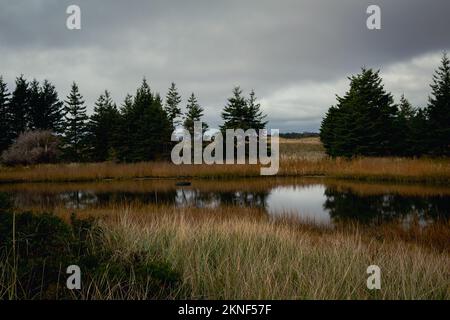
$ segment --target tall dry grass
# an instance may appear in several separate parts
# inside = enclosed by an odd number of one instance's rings
[[[449,159],[433,159],[423,158],[419,159],[399,158],[365,158],[345,159],[341,158],[333,159],[328,158],[317,161],[312,161],[300,159],[295,159],[281,164],[281,175],[296,176],[320,175],[337,178],[364,180],[375,180],[405,182],[435,182],[450,183],[450,163]]]
[[[96,216],[100,228],[96,230],[96,247],[91,252],[106,251],[111,265],[104,265],[102,271],[82,284],[82,290],[73,298],[84,299],[141,299],[160,295],[150,289],[135,276],[135,270],[131,269],[129,275],[119,279],[110,277],[116,265],[133,265],[134,261],[144,261],[149,265],[163,262],[179,275],[179,283],[171,289],[164,288],[163,297],[171,299],[450,299],[450,252],[447,242],[450,232],[450,224],[405,230],[401,225],[386,225],[376,229],[353,225],[339,225],[333,228],[300,221],[292,218],[272,219],[256,208],[222,207],[216,210],[205,208],[178,208],[170,206],[146,205],[131,205],[79,210],[78,217]],[[7,297],[13,290],[14,286],[20,287],[12,278],[14,268],[10,262],[0,259],[0,296]],[[367,267],[374,264],[381,268],[381,290],[371,291],[366,288]],[[61,207],[56,211],[57,215],[69,220],[68,210]]]
[[[366,235],[356,228],[351,231],[323,230],[295,226],[291,221],[281,222],[263,218],[257,214],[236,215],[233,208],[224,209],[220,218],[214,213],[197,209],[159,209],[155,207],[144,215],[129,211],[123,211],[101,222],[105,232],[104,244],[119,256],[123,257],[138,252],[153,252],[175,267],[182,275],[183,298],[204,299],[450,299],[450,273],[448,268],[450,261],[449,252],[441,252],[409,242],[378,239]],[[366,268],[373,264],[380,266],[382,273],[382,289],[378,291],[369,291],[366,286]]]
[[[144,162],[131,164],[101,163],[73,164],[43,165],[8,168],[3,166],[0,170],[0,182],[66,182],[95,181],[109,179],[124,180],[128,179],[161,178],[174,178],[225,179],[256,177],[260,177],[260,169],[258,165],[183,165],[177,166],[167,162]],[[326,158],[318,160],[296,158],[294,159],[281,160],[280,169],[277,176],[290,177],[321,176],[350,179],[382,181],[450,183],[450,161],[446,159],[417,159],[395,158],[376,158],[334,159]]]
[[[320,176],[339,178],[367,180],[379,180],[417,182],[429,182],[450,183],[450,160],[445,158],[440,159],[378,158],[332,159],[326,156],[325,151],[318,138],[307,138],[303,139],[280,139],[280,168],[277,176],[293,177]],[[68,181],[72,182],[91,181],[110,179],[120,180],[154,178],[179,178],[222,179],[260,177],[260,165],[184,165],[176,166],[169,162],[147,162],[128,164],[119,164],[108,162],[102,163],[43,165],[20,167],[0,167],[0,182],[61,182]]]

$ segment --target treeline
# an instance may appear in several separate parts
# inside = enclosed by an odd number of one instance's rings
[[[138,88],[134,96],[128,94],[120,106],[115,103],[107,90],[101,94],[95,103],[93,114],[88,116],[85,102],[77,84],[73,83],[69,94],[65,100],[61,101],[54,86],[46,79],[42,84],[35,80],[29,82],[22,76],[16,78],[15,88],[11,93],[0,75],[0,150],[4,164],[25,164],[60,161],[71,162],[94,162],[109,161],[132,162],[165,159],[169,157],[172,145],[171,134],[179,124],[193,134],[195,121],[202,121],[204,110],[200,105],[194,93],[189,96],[184,113],[181,107],[182,99],[174,83],[170,87],[164,101],[158,93],[153,92],[145,79]],[[221,131],[229,128],[262,129],[267,125],[253,90],[247,99],[239,87],[235,87],[222,112],[223,123]],[[204,123],[203,131],[209,127]]]
[[[337,96],[337,105],[330,108],[322,122],[320,132],[321,139],[328,154],[332,156],[419,156],[423,155],[450,156],[450,61],[446,53],[444,54],[440,66],[435,72],[431,86],[432,91],[428,104],[424,109],[415,107],[402,95],[399,105],[395,104],[392,94],[385,90],[378,71],[363,68],[360,74],[350,77],[350,90],[342,97]]]
[[[291,139],[313,138],[319,137],[319,134],[314,132],[289,132],[287,133],[280,133],[279,136],[280,138]]]

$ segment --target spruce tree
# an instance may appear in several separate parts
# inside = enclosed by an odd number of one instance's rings
[[[395,121],[395,132],[394,134],[396,139],[395,152],[396,155],[411,156],[415,155],[417,151],[413,142],[415,138],[413,130],[413,120],[416,115],[417,111],[407,99],[402,94],[400,101],[398,115]]]
[[[3,77],[0,75],[0,153],[1,153],[8,148],[11,142],[12,135],[10,123],[9,112],[9,107],[10,95],[11,95],[8,91],[7,84],[3,81]]]
[[[187,102],[187,106],[186,108],[187,110],[185,114],[185,119],[183,125],[186,130],[188,130],[191,135],[191,137],[193,137],[194,131],[194,122],[197,121],[201,121],[203,116],[203,113],[204,109],[200,106],[194,93],[192,93]],[[206,123],[202,123],[202,130],[203,134],[208,128],[208,126]]]
[[[264,129],[267,123],[267,121],[263,121],[266,117],[260,109],[260,105],[261,104],[257,103],[257,99],[254,90],[252,90],[249,98],[247,101],[247,108],[246,117],[245,121],[247,122],[247,126],[250,128],[255,129],[258,133],[258,130],[263,129]]]
[[[248,99],[242,96],[242,90],[238,87],[233,88],[233,96],[228,99],[228,104],[223,108],[222,116],[224,123],[221,128],[222,131],[228,129],[244,129],[242,130],[254,129],[257,131],[265,128],[267,121],[264,121],[266,115],[264,115],[260,109],[260,105],[257,101],[254,90],[252,90]]]
[[[428,120],[426,115],[426,111],[422,109],[418,109],[414,117],[410,119],[411,136],[409,140],[409,151],[408,155],[415,156],[419,156],[425,154],[429,151],[427,137],[428,129]]]
[[[349,78],[350,82],[350,90],[342,97],[337,96],[338,104],[327,115],[322,123],[321,134],[326,149],[329,154],[335,156],[345,156],[349,157],[355,155],[376,156],[391,155],[395,153],[396,146],[397,142],[395,134],[395,120],[397,116],[397,107],[393,102],[393,98],[391,94],[385,91],[378,71],[363,68],[361,74]],[[327,117],[333,117],[332,121]]]
[[[427,139],[430,152],[436,155],[450,155],[450,60],[445,52],[441,61],[441,65],[435,73],[433,77],[433,83],[431,84],[432,92],[431,96],[429,98],[429,103],[427,108],[427,112],[429,121],[429,127]]]
[[[120,116],[120,122],[118,126],[118,132],[116,132],[117,150],[117,156],[120,161],[127,162],[131,161],[130,152],[132,149],[133,138],[132,136],[134,127],[134,123],[133,108],[134,107],[133,96],[129,94],[127,94],[122,105],[119,110]]]
[[[166,99],[165,110],[168,116],[169,120],[172,125],[174,129],[180,122],[178,118],[181,116],[182,112],[181,113],[181,109],[179,106],[182,100],[177,90],[175,83],[172,82],[171,86],[166,96]]]
[[[227,104],[224,108],[221,115],[224,121],[223,125],[221,127],[222,132],[227,129],[239,129],[248,130],[249,126],[247,122],[248,118],[247,103],[246,99],[242,95],[242,90],[238,87],[233,88],[233,96],[229,98]]]
[[[13,92],[12,97],[10,101],[9,108],[10,123],[12,132],[12,138],[15,139],[21,133],[28,129],[29,119],[29,99],[28,84],[25,78],[22,75],[15,80],[16,87]]]
[[[29,121],[29,130],[33,130],[37,129],[36,122],[40,122],[40,118],[42,118],[41,106],[41,102],[40,87],[39,82],[35,79],[29,83],[28,92],[28,99]]]
[[[154,102],[154,96],[145,78],[144,78],[141,85],[137,90],[134,98],[132,108],[128,110],[128,114],[126,116],[126,123],[133,128],[129,138],[129,153],[126,160],[135,162],[147,160],[151,158],[155,150],[150,150],[146,148],[147,144],[147,139],[150,137],[145,137],[147,126],[151,126],[151,121],[149,122],[146,115],[149,109]]]
[[[333,105],[327,112],[325,116],[322,121],[320,131],[320,139],[324,147],[329,155],[335,157],[340,154],[340,150],[337,149],[337,127],[336,125],[340,115],[339,109]]]
[[[141,85],[137,90],[132,105],[128,105],[126,108],[122,108],[122,121],[131,131],[127,137],[121,137],[120,141],[127,141],[127,146],[119,151],[121,161],[143,161],[163,158],[168,154],[172,127],[167,115],[164,109],[162,100],[158,94],[153,94],[145,78]]]
[[[90,152],[90,159],[97,162],[101,161],[112,160],[116,157],[116,137],[120,119],[120,114],[108,91],[106,90],[96,101],[93,114],[90,118],[88,125],[88,140]]]
[[[408,120],[412,119],[415,115],[417,111],[412,105],[405,97],[403,93],[400,99],[399,110],[398,115],[404,119]]]
[[[163,107],[163,101],[159,94],[155,94],[152,103],[146,108],[142,119],[143,123],[142,129],[140,133],[141,142],[142,144],[139,152],[140,152],[142,160],[159,160],[165,158],[170,154],[170,150],[172,129],[172,125]]]
[[[63,151],[65,159],[72,162],[80,162],[87,159],[87,147],[86,143],[87,129],[87,122],[88,118],[86,114],[86,107],[84,104],[83,98],[75,81],[72,85],[71,90],[65,102],[65,123]]]
[[[46,79],[41,87],[35,79],[30,86],[29,93],[30,101],[29,99],[30,109],[30,128],[34,130],[49,130],[56,133],[62,133],[63,107],[63,102],[59,100],[55,87]]]

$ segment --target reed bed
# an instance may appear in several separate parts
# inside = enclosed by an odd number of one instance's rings
[[[178,208],[171,206],[132,204],[90,209],[77,210],[79,218],[96,217],[97,222],[95,247],[89,250],[93,252],[108,252],[107,264],[94,276],[83,282],[81,291],[77,291],[73,298],[80,299],[145,299],[151,297],[169,299],[450,299],[450,253],[448,243],[450,224],[445,223],[422,227],[415,224],[406,229],[400,224],[366,227],[358,225],[337,225],[333,227],[318,225],[311,221],[302,221],[288,216],[276,219],[271,218],[258,208],[223,207],[214,210],[206,208]],[[163,292],[154,291],[137,277],[136,262],[150,266],[160,263],[177,274],[176,286],[165,287]],[[22,284],[15,282],[13,261],[0,259],[0,297],[7,298]],[[374,264],[381,268],[381,290],[370,291],[366,288],[367,267]],[[131,266],[129,273],[111,278],[118,265]],[[57,216],[69,221],[70,213],[62,207],[55,210]],[[40,299],[40,294],[30,298]],[[50,295],[45,298],[56,298]]]
[[[177,179],[226,179],[256,177],[260,177],[260,167],[256,165],[183,165],[177,166],[168,162],[144,162],[130,164],[102,163],[68,164],[42,165],[10,168],[2,167],[0,171],[0,182],[71,182],[94,181],[109,179],[119,180],[136,179],[158,179],[162,178]],[[396,158],[375,158],[335,159],[325,158],[320,160],[296,159],[281,160],[278,177],[291,177],[322,176],[334,178],[377,181],[415,182],[450,183],[450,161],[446,159],[418,159]]]
[[[35,212],[44,212],[50,210],[63,219],[68,221],[72,212],[76,212],[77,216],[84,218],[93,217],[102,221],[115,224],[125,214],[134,221],[155,221],[165,216],[176,217],[181,213],[191,221],[200,223],[216,221],[218,222],[232,220],[237,223],[249,219],[253,221],[290,226],[291,229],[302,232],[307,231],[315,235],[320,236],[324,234],[341,233],[347,234],[360,233],[364,235],[364,239],[371,241],[375,239],[391,242],[404,241],[439,251],[450,251],[450,245],[448,241],[450,237],[450,220],[437,220],[424,225],[417,219],[406,221],[400,218],[380,225],[366,225],[348,221],[336,222],[331,225],[318,223],[317,221],[301,218],[291,212],[272,217],[268,215],[264,209],[255,207],[223,206],[213,209],[209,208],[187,207],[181,208],[174,206],[162,204],[144,204],[140,202],[125,203],[115,202],[103,206],[82,208],[74,210],[69,210],[63,205],[55,206],[50,209],[45,206],[22,208]]]
[[[265,218],[256,211],[247,208],[247,214],[238,216],[235,208],[222,209],[218,219],[217,213],[202,209],[191,209],[157,208],[146,208],[144,215],[128,210],[117,212],[101,223],[105,231],[104,245],[121,257],[149,250],[162,257],[182,273],[183,298],[204,299],[450,299],[449,253],[431,249],[411,242],[376,238],[356,228],[332,230],[311,225],[294,224],[290,219],[277,221]],[[378,291],[369,291],[366,286],[366,268],[373,264],[380,266],[382,273],[382,289]]]
[[[365,157],[349,159],[345,158],[332,159],[326,156],[324,149],[318,138],[308,138],[304,139],[280,139],[280,166],[277,177],[288,177],[322,176],[334,178],[381,181],[412,182],[450,183],[450,159],[446,158],[435,159],[431,158],[412,159],[408,158],[371,158]],[[121,164],[112,162],[98,163],[80,163],[30,166],[26,167],[0,167],[0,182],[77,182],[106,180],[155,179],[165,178],[170,179],[230,179],[255,177],[260,177],[260,165],[182,165],[176,166],[168,161],[164,161]]]

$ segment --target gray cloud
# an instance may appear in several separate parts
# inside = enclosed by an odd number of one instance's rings
[[[358,71],[361,66],[381,68],[388,88],[396,94],[405,92],[416,105],[423,105],[429,92],[427,84],[439,60],[439,52],[450,47],[448,32],[450,25],[448,14],[450,7],[448,0],[372,0],[343,0],[221,1],[201,0],[179,1],[54,0],[14,1],[0,0],[0,72],[12,84],[15,76],[24,73],[28,78],[48,79],[55,83],[61,95],[66,96],[71,81],[77,80],[90,108],[103,89],[110,89],[118,103],[122,101],[126,93],[133,93],[143,76],[147,77],[154,89],[164,95],[171,81],[176,82],[185,99],[193,90],[206,110],[206,120],[215,126],[220,123],[218,115],[234,85],[241,85],[246,92],[254,88],[271,120],[270,125],[284,131],[316,130],[325,111],[334,101],[334,93],[344,94],[347,85],[346,77]],[[382,31],[370,31],[365,28],[366,9],[369,4],[379,4],[382,10]],[[69,4],[79,4],[82,11],[82,31],[70,31],[65,28],[66,9]]]

